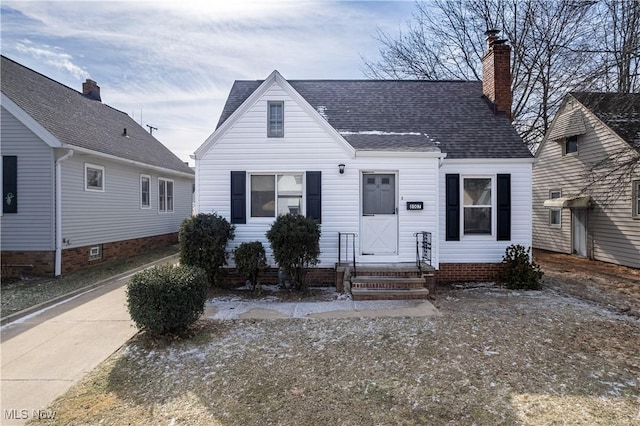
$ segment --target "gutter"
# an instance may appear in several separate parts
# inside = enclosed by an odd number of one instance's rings
[[[61,180],[62,176],[61,162],[73,156],[74,151],[70,148],[66,154],[56,160],[55,165],[55,192],[56,190],[55,199],[56,220],[55,233],[56,244],[55,255],[55,269],[54,276],[61,276],[61,270],[62,230],[62,184]]]

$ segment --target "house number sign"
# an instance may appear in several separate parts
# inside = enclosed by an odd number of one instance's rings
[[[423,210],[424,206],[422,201],[414,201],[412,202],[410,201],[406,203],[407,209],[408,210]]]

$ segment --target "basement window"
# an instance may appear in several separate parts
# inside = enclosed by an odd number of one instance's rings
[[[98,260],[102,258],[102,245],[98,245],[90,247],[89,252],[89,261],[93,261]]]

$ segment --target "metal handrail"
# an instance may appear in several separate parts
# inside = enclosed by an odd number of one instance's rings
[[[430,232],[422,231],[414,233],[414,237],[416,238],[416,265],[421,274],[422,272],[422,265],[427,264],[431,266],[432,235]]]
[[[338,243],[338,264],[341,264],[343,262],[342,255],[342,241],[344,236],[345,244],[345,251],[344,249],[345,257],[345,263],[349,263],[349,241],[351,241],[352,266],[353,270],[352,276],[356,276],[356,259],[355,242],[357,235],[356,233],[347,233],[339,232],[338,235],[339,242]]]

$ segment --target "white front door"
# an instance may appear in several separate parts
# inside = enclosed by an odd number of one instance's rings
[[[579,256],[585,257],[587,256],[586,229],[586,224],[587,218],[585,209],[572,209],[572,237],[573,253]]]
[[[398,226],[397,217],[396,184],[395,174],[363,173],[362,178],[362,200],[361,245],[362,255],[397,255]]]

